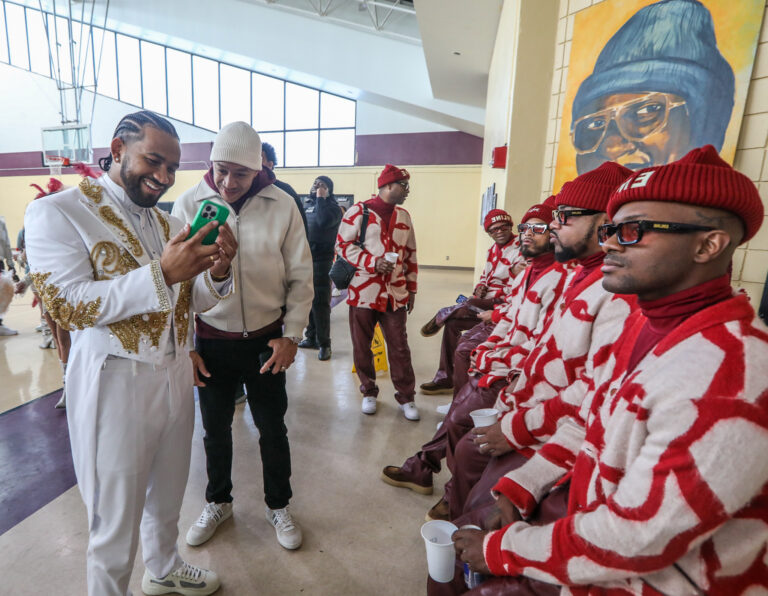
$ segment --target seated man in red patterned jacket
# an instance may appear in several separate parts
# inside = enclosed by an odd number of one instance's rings
[[[506,288],[513,277],[525,268],[525,259],[520,253],[520,242],[513,232],[513,220],[505,210],[495,209],[489,212],[484,219],[484,229],[495,242],[488,250],[486,264],[471,298],[464,303],[443,308],[422,327],[421,334],[426,337],[435,335],[443,328],[439,367],[432,381],[420,384],[420,392],[426,394],[453,393],[454,354],[462,332],[470,329],[482,322],[477,313],[490,310],[503,301]]]
[[[595,370],[593,383],[578,411],[557,421],[555,435],[523,466],[509,473],[493,487],[505,527],[497,531],[462,530],[453,535],[459,558],[481,573],[512,577],[492,577],[469,594],[618,594],[691,594],[736,595],[768,592],[766,546],[768,535],[768,437],[768,332],[743,294],[732,293],[729,272],[735,247],[755,236],[764,218],[764,207],[754,184],[723,161],[712,146],[694,150],[678,162],[638,171],[613,193],[607,210],[614,223],[601,226],[599,233],[606,255],[602,266],[604,287],[611,292],[638,295],[640,308],[627,319],[620,336]],[[534,509],[567,474],[571,483],[566,517],[540,526],[529,522]]]

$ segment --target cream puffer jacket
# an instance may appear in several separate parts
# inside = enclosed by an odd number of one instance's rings
[[[235,282],[235,292],[206,313],[198,315],[204,322],[222,331],[247,333],[262,328],[278,319],[284,306],[284,337],[301,337],[307,324],[314,292],[311,256],[300,214],[292,198],[274,185],[269,185],[245,203],[237,216],[231,209],[227,222],[232,229],[239,244],[238,253],[233,263]],[[185,222],[192,222],[202,201],[207,200],[223,205],[228,205],[203,179],[199,184],[187,191],[175,201],[172,213]]]

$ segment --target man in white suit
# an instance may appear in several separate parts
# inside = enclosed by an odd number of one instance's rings
[[[144,110],[124,117],[116,128],[108,156],[99,162],[107,174],[29,206],[25,218],[27,250],[33,279],[50,314],[58,324],[72,332],[72,347],[67,374],[68,420],[75,469],[90,524],[87,560],[89,596],[123,596],[130,593],[128,585],[140,537],[146,569],[141,588],[147,594],[211,594],[220,587],[216,573],[185,564],[176,550],[179,513],[188,475],[194,411],[192,382],[190,312],[206,310],[228,295],[231,288],[230,263],[238,247],[229,226],[221,226],[216,243],[206,246],[200,241],[216,224],[211,222],[188,240],[189,227],[154,206],[162,195],[173,184],[181,155],[177,132],[167,120]]]

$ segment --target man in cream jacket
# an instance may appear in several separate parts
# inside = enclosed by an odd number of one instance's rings
[[[181,196],[174,205],[173,213],[186,222],[192,221],[203,201],[210,200],[229,210],[228,220],[239,243],[239,250],[234,262],[235,294],[209,311],[196,316],[195,364],[207,462],[208,483],[205,496],[207,502],[200,517],[187,533],[187,543],[196,547],[211,538],[219,524],[232,515],[232,426],[237,388],[245,382],[249,407],[259,432],[267,519],[275,528],[278,541],[285,549],[297,549],[302,543],[302,534],[288,507],[292,495],[290,483],[291,466],[289,446],[284,418],[287,408],[286,371],[293,362],[303,330],[307,323],[313,297],[312,261],[300,213],[291,197],[273,185],[275,177],[271,170],[262,167],[261,141],[256,131],[244,122],[235,122],[223,127],[215,139],[211,153],[212,166],[199,183]]]
[[[90,523],[87,561],[89,596],[124,596],[131,593],[128,586],[140,537],[146,569],[141,588],[147,594],[208,595],[220,587],[217,574],[184,563],[177,550],[178,518],[188,475],[194,418],[193,374],[189,353],[191,345],[190,313],[209,309],[231,290],[230,263],[238,247],[229,227],[221,226],[216,244],[202,246],[202,238],[215,227],[211,223],[188,240],[189,227],[154,207],[161,196],[173,184],[181,155],[177,133],[169,122],[148,111],[125,115],[116,128],[108,157],[99,161],[107,174],[28,206],[25,218],[26,243],[31,275],[48,312],[58,324],[73,334],[67,376],[67,414],[75,471]]]

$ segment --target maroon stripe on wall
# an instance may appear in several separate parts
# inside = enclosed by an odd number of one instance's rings
[[[42,165],[42,152],[38,151],[30,152],[0,153],[0,176],[22,176],[49,175],[49,168]],[[198,143],[184,143],[181,147],[181,159],[180,170],[200,170],[207,169],[211,150],[212,142],[200,142]],[[93,148],[93,163],[97,164],[99,159],[108,155],[108,148]],[[70,167],[64,167],[61,174],[74,174],[75,170]]]
[[[448,131],[444,132],[364,135],[356,136],[357,166],[380,166],[387,163],[415,165],[437,165],[478,164],[482,163],[483,138],[457,131]]]

